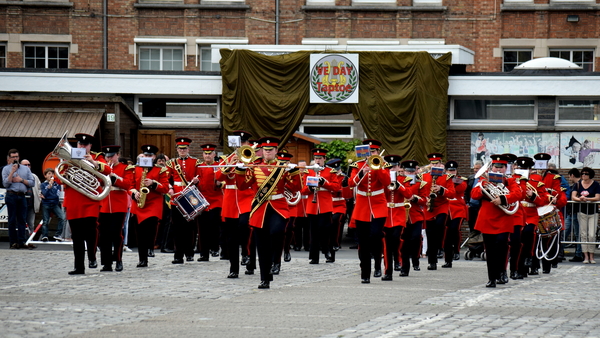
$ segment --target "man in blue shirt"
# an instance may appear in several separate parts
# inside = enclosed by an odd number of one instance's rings
[[[8,151],[7,160],[8,164],[2,169],[2,181],[4,186],[7,190],[5,200],[8,212],[9,238],[11,249],[27,248],[32,249],[36,248],[33,244],[25,245],[27,239],[25,233],[27,209],[27,204],[25,195],[29,187],[33,187],[35,181],[31,172],[28,166],[19,165],[19,153],[17,149],[12,149]]]

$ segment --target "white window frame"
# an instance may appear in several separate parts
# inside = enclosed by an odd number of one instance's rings
[[[185,64],[184,59],[186,58],[185,53],[185,48],[181,46],[161,45],[139,45],[138,48],[139,59],[140,57],[138,69],[142,70],[141,67],[142,63],[141,56],[141,51],[144,49],[154,50],[158,49],[160,51],[160,55],[159,59],[160,69],[146,69],[144,70],[172,71],[170,70],[179,71],[185,71]],[[182,69],[178,70],[173,69],[169,70],[163,69],[164,63],[164,54],[165,50],[182,50]]]
[[[505,61],[505,52],[530,52],[531,54],[531,58],[529,61],[534,59],[534,49],[533,47],[531,48],[503,48],[502,51],[502,72],[506,72],[504,71]],[[525,61],[520,63],[519,64],[517,60],[517,64],[514,66],[516,67],[522,64],[527,61]]]
[[[509,127],[513,129],[527,129],[533,127],[537,127],[538,123],[538,102],[537,97],[525,96],[510,97],[508,96],[453,96],[450,101],[450,114],[449,123],[451,127],[487,127],[498,128]],[[527,120],[479,119],[455,119],[455,100],[534,100],[534,110],[533,119]]]
[[[592,66],[592,71],[594,71],[596,53],[594,48],[549,48],[548,53],[549,56],[551,52],[569,52],[570,54],[570,60],[568,61],[575,63],[573,60],[573,52],[587,52],[591,51],[593,56],[592,57],[592,61],[583,64],[591,64]],[[583,65],[578,65],[581,66]]]
[[[425,5],[430,6],[442,6],[442,0],[413,0],[413,6]]]
[[[306,133],[312,136],[329,139],[341,139],[354,138],[354,120],[334,120],[312,119],[305,119],[299,127],[299,131],[305,133],[304,128],[307,127],[350,127],[350,134],[345,135],[333,134],[312,134]]]
[[[593,127],[597,128],[600,124],[600,120],[574,120],[560,119],[559,112],[559,100],[588,100],[592,101],[595,100],[600,101],[600,97],[556,97],[555,106],[555,126],[560,127]]]
[[[335,6],[335,0],[306,0],[306,5],[309,6]]]
[[[134,56],[134,66],[137,66],[137,60],[140,46],[143,47],[151,47],[158,46],[157,48],[161,46],[167,48],[168,48],[168,45],[175,46],[182,46],[184,53],[183,52],[184,71],[187,64],[187,39],[183,38],[134,38],[134,49],[135,47]]]
[[[184,128],[217,128],[220,126],[221,112],[221,96],[194,96],[186,95],[182,96],[178,95],[135,95],[134,100],[134,110],[142,122],[142,125],[148,127],[161,127]],[[146,98],[169,99],[213,99],[216,101],[216,117],[200,117],[196,118],[187,116],[177,117],[143,117],[139,109],[140,99],[144,99]]]
[[[52,47],[67,48],[67,60],[68,64],[67,68],[51,68],[54,69],[70,69],[70,48],[69,44],[53,43],[23,43],[22,49],[23,55],[23,68],[26,68],[26,54],[25,49],[28,47],[45,47],[45,68],[28,68],[29,69],[48,69],[48,47]]]
[[[397,1],[398,0],[352,0],[352,5],[379,5],[383,4],[386,5],[396,5]]]
[[[200,72],[201,71],[220,71],[220,67],[218,63],[213,63],[212,60],[212,49],[210,45],[197,45],[197,52],[198,50],[197,59],[197,65],[199,65]],[[203,61],[207,61],[202,59],[202,55],[203,51],[207,51],[210,57],[209,61],[211,66],[211,69],[207,70],[202,67]],[[213,69],[214,65],[217,65],[217,70]]]
[[[4,67],[2,67],[0,64],[0,68],[6,68],[7,67],[8,55],[7,57],[8,51],[8,47],[6,42],[0,42],[0,47],[4,47],[4,53],[2,56],[0,53],[0,60],[1,58],[4,62]]]
[[[196,65],[198,68],[199,64],[201,48],[211,47],[211,61],[217,59],[215,60],[220,60],[220,54],[217,47],[216,50],[214,45],[230,45],[238,46],[243,45],[248,45],[250,39],[246,38],[199,38],[195,40],[196,51],[195,55]],[[210,63],[215,63],[214,61]],[[218,65],[218,61],[216,62]],[[226,47],[225,46],[220,47]]]

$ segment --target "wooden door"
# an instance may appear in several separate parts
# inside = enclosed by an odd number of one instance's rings
[[[159,150],[159,153],[163,153],[170,158],[177,155],[175,152],[175,130],[160,130],[152,129],[150,130],[138,130],[138,152],[140,147],[146,144],[151,144],[157,146]]]

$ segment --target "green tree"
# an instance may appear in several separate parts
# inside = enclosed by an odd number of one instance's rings
[[[349,142],[338,140],[334,140],[328,143],[322,143],[317,146],[319,147],[328,150],[327,159],[338,158],[342,160],[342,170],[346,172],[348,164],[348,158],[355,162],[356,158],[355,151],[355,146],[362,144],[362,140],[355,139]]]

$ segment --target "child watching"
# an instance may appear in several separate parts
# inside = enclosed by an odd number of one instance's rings
[[[57,229],[53,238],[57,241],[63,241],[62,234],[65,222],[65,218],[59,199],[60,186],[54,182],[54,170],[50,168],[44,169],[44,175],[46,179],[40,186],[42,201],[43,224],[41,237],[44,242],[48,241],[48,224],[50,217],[50,212],[55,214],[59,221]]]

